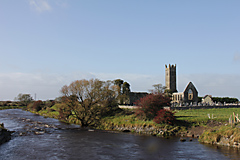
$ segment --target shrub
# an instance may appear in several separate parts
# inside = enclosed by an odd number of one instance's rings
[[[157,112],[162,109],[163,109],[164,106],[169,106],[170,104],[170,98],[165,96],[163,95],[165,94],[150,94],[146,96],[137,101],[136,101],[135,105],[139,106],[138,110],[137,108],[136,111],[136,115],[141,119],[145,119],[150,120],[157,116]]]
[[[162,109],[157,112],[157,116],[155,117],[154,117],[153,121],[156,123],[161,124],[163,123],[172,124],[176,119],[173,112],[166,110]]]
[[[38,101],[37,101],[30,103],[27,107],[28,109],[34,111],[38,112],[39,111],[44,107],[44,103],[40,100]]]
[[[50,108],[55,105],[55,101],[49,100],[51,101],[46,101],[45,106],[46,108]]]

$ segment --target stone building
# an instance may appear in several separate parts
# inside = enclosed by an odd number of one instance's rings
[[[169,63],[169,66],[165,65],[165,83],[166,89],[171,90],[171,92],[177,92],[176,77],[176,64],[174,65],[170,65]]]
[[[129,96],[130,102],[131,105],[135,105],[133,104],[138,100],[139,100],[144,97],[148,95],[148,93],[146,92],[130,92]]]
[[[213,105],[214,103],[212,99],[212,96],[210,95],[205,95],[202,99],[202,103],[204,104]]]
[[[171,64],[167,65],[169,66],[165,65],[165,83],[166,89],[168,89],[172,91],[173,92],[172,97],[172,104],[178,104],[183,105],[197,103],[198,101],[198,92],[196,88],[193,84],[192,82],[189,82],[187,86],[183,92],[178,93],[177,89],[176,76],[176,64],[174,65],[169,65]]]
[[[189,83],[183,92],[179,93],[173,93],[172,98],[172,104],[187,105],[193,104],[197,104],[198,100],[198,92],[196,88],[193,84],[194,83],[190,82]]]
[[[149,94],[146,92],[130,92],[129,94],[125,95],[121,95],[118,99],[118,104],[123,105],[134,105],[134,103],[138,100],[139,100],[143,97],[147,96]]]

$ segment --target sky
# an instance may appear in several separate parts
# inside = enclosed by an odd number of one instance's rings
[[[153,89],[152,85],[161,83],[165,86],[165,64],[177,64],[177,90],[182,93],[190,81],[196,86],[200,97],[209,94],[213,96],[240,98],[240,20],[239,0],[228,1],[224,0],[173,0],[169,1],[163,0],[114,0],[5,0],[0,0],[0,100],[13,100],[19,93],[35,95],[37,99],[46,100],[61,96],[60,91],[61,87],[69,84],[74,80],[97,78],[101,80],[112,80],[120,78],[129,83],[132,91],[143,92]]]

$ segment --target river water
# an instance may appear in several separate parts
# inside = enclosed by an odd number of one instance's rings
[[[240,153],[238,149],[201,144],[195,138],[193,141],[189,141],[181,142],[179,137],[167,139],[149,136],[143,136],[127,133],[112,132],[93,130],[84,130],[76,125],[71,125],[60,122],[56,119],[46,118],[18,109],[14,109],[10,110],[0,110],[0,123],[4,122],[5,127],[11,131],[15,131],[12,138],[9,142],[5,143],[0,146],[0,160],[40,160],[44,159],[53,160],[74,160],[81,159],[86,160],[90,159],[92,160],[96,159],[111,160],[117,159],[141,160],[168,159],[173,160],[178,159],[182,160],[189,159],[200,159],[217,160],[240,159]]]

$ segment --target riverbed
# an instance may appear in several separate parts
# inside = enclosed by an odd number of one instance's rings
[[[216,159],[221,160],[236,159],[240,159],[240,153],[238,149],[203,144],[199,143],[196,138],[191,141],[188,137],[185,142],[181,142],[179,137],[174,137],[168,139],[150,136],[146,136],[128,133],[102,131],[87,129],[81,129],[80,126],[67,124],[51,118],[47,118],[28,112],[18,109],[0,110],[0,122],[4,124],[7,129],[14,132],[10,141],[1,145],[0,148],[0,160],[14,160],[47,159],[51,160],[88,159],[102,159],[107,160],[120,159],[141,160],[168,159]]]

